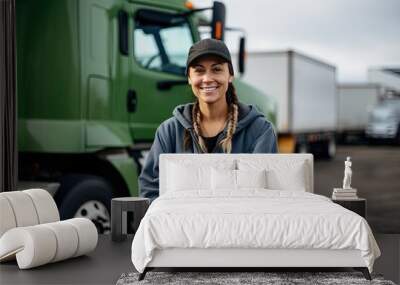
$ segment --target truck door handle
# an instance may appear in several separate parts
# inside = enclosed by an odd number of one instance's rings
[[[134,90],[130,89],[127,94],[127,109],[129,113],[132,113],[136,111],[137,102],[137,98],[136,93]]]
[[[188,81],[186,80],[164,80],[166,81],[161,81],[157,82],[157,88],[160,90],[168,90],[172,88],[173,86],[178,85],[187,85],[188,83]]]

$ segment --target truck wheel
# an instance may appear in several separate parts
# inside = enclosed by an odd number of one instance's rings
[[[144,164],[150,150],[148,149],[144,149],[146,150],[135,151],[131,153],[132,156],[137,165],[137,172],[138,176],[140,175],[142,170],[144,166]]]
[[[367,141],[369,145],[376,145],[377,143],[377,139],[376,139],[372,137],[367,137]]]
[[[348,137],[346,132],[340,132],[342,133],[337,133],[336,136],[336,141],[340,144],[346,144],[347,142]]]
[[[395,144],[400,145],[400,123],[397,128],[396,136],[395,140]]]
[[[309,151],[309,147],[307,143],[305,142],[301,143],[299,143],[296,147],[296,152],[299,153],[308,153]]]
[[[336,153],[336,143],[334,139],[329,139],[323,143],[322,150],[322,157],[329,159],[331,159],[335,157]]]
[[[77,217],[82,217],[90,219],[96,226],[99,233],[106,234],[110,232],[111,226],[110,205],[112,197],[112,188],[110,184],[102,178],[94,175],[65,175],[60,182],[60,187],[56,194],[55,199],[59,208],[60,216],[62,220]]]

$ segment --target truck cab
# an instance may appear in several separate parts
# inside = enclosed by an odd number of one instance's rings
[[[396,144],[400,144],[400,96],[396,97],[384,99],[376,105],[370,114],[368,124],[366,131],[366,135],[370,140],[383,139],[390,140],[396,143]]]
[[[147,153],[152,144],[157,127],[172,115],[173,110],[177,105],[195,101],[184,73],[187,53],[191,45],[200,39],[199,28],[200,23],[199,10],[194,9],[191,4],[180,0],[148,0],[144,1],[124,0],[16,0],[17,37],[17,80],[18,120],[19,176],[21,189],[40,187],[47,189],[53,194],[59,208],[61,218],[82,217],[90,218],[102,234],[110,231],[110,201],[112,197],[139,196],[138,178]],[[234,83],[241,101],[255,105],[271,122],[275,123],[275,102],[256,89],[236,79]],[[214,17],[211,22],[213,36],[223,36],[225,5],[216,1],[212,8]]]

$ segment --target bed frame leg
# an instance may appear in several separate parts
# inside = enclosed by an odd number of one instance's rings
[[[138,281],[140,281],[144,279],[146,274],[148,270],[148,268],[146,267],[143,272],[139,274]]]
[[[356,269],[354,270],[360,271],[362,272],[365,278],[365,279],[370,280],[372,280],[371,276],[367,267],[357,267],[353,269]]]

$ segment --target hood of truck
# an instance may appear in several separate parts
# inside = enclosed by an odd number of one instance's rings
[[[238,95],[240,101],[244,103],[251,104],[257,107],[258,110],[263,113],[267,120],[268,120],[272,123],[274,127],[276,126],[277,114],[277,106],[278,108],[277,101],[271,96],[269,96],[253,86],[248,84],[242,80],[238,79],[234,81],[236,92]]]

